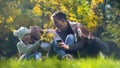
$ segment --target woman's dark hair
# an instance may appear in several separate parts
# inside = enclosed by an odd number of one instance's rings
[[[41,35],[40,34],[40,33],[43,34],[43,30],[38,26],[32,26],[30,27],[31,31],[31,37],[36,40],[39,40]]]
[[[53,12],[52,18],[54,19],[55,18],[59,20],[65,19],[66,20],[67,20],[66,15],[64,12],[55,12],[54,14]]]

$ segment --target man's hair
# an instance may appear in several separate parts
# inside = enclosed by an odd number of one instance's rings
[[[66,15],[64,12],[55,12],[54,14],[53,12],[52,18],[57,18],[58,20],[62,20],[63,19],[67,20]]]

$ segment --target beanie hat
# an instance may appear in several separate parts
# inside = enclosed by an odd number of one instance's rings
[[[18,40],[22,40],[22,38],[23,38],[25,34],[30,33],[31,33],[31,29],[30,31],[29,29],[25,27],[21,27],[17,30],[13,30],[15,31],[13,32],[14,36],[16,36],[20,39]]]

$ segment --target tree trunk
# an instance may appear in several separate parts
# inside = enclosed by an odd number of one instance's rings
[[[102,35],[102,34],[105,30],[106,24],[107,26],[106,21],[106,8],[107,2],[108,1],[104,0],[103,11],[102,10],[103,16],[103,21],[102,25],[100,25],[97,29],[97,35],[96,36],[100,38]]]

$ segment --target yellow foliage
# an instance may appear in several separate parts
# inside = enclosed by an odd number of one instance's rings
[[[96,0],[92,0],[92,4],[91,2],[92,6],[96,6],[97,3]]]
[[[53,39],[54,35],[53,33],[50,33],[45,30],[44,31],[41,37],[40,36],[40,40],[42,40],[42,41],[50,43]]]
[[[95,21],[92,22],[92,21],[88,23],[87,26],[93,33],[95,28],[96,26],[97,28],[97,22]]]
[[[0,18],[0,25],[3,21],[4,19],[1,15]]]
[[[62,11],[66,11],[66,7],[62,5],[61,7]]]
[[[96,4],[103,3],[104,0],[92,0],[91,3],[91,7],[94,8],[98,5]]]
[[[0,25],[2,23],[1,19],[0,21]]]
[[[44,30],[45,29],[50,29],[48,28],[53,29],[54,29],[53,26],[54,26],[52,22],[50,22],[43,25]]]
[[[92,12],[91,11],[88,15],[89,20],[94,20],[96,17],[96,15]]]
[[[36,4],[32,11],[36,16],[38,16],[42,15],[42,10],[41,12],[40,5],[38,4]]]
[[[59,4],[58,1],[54,0],[56,1],[52,1],[52,2],[54,5],[58,5]]]
[[[10,30],[12,33],[15,29],[14,28],[10,28]]]
[[[101,3],[103,3],[104,0],[97,0]]]
[[[30,0],[31,4],[33,1],[34,0]]]
[[[37,0],[38,4],[39,3],[44,0]]]
[[[72,21],[76,21],[77,19],[76,20],[76,15],[72,13],[69,13],[69,17],[70,15],[69,19]]]
[[[6,21],[8,23],[14,22],[13,21],[13,17],[11,16],[10,15]]]
[[[97,22],[98,18],[92,10],[88,13],[88,17],[86,18],[88,18],[87,23],[88,21],[87,25],[88,29],[92,32],[94,32],[97,26],[98,26]]]
[[[35,2],[39,3],[43,0],[30,0],[31,3]]]
[[[75,14],[70,13],[68,14],[72,17],[75,17]]]
[[[44,24],[43,28],[46,29],[48,26],[48,24]]]
[[[70,17],[68,18],[72,21],[76,21],[76,18],[74,17]]]
[[[80,6],[78,6],[77,9],[77,13],[80,14],[81,14],[82,11]]]

